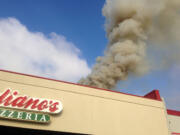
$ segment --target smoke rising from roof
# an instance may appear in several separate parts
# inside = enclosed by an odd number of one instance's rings
[[[109,43],[105,51],[104,56],[97,58],[96,63],[93,68],[91,73],[86,78],[82,78],[79,82],[81,84],[93,86],[97,87],[102,88],[110,89],[115,87],[118,81],[123,80],[127,78],[129,74],[142,75],[147,72],[152,68],[148,63],[147,50],[148,46],[159,49],[166,48],[170,48],[171,52],[172,52],[178,48],[180,51],[179,45],[177,41],[179,41],[180,29],[179,27],[180,23],[180,15],[179,11],[180,7],[180,0],[116,0],[106,0],[105,4],[102,11],[106,19],[105,26]],[[170,55],[174,58],[178,57],[175,55]]]

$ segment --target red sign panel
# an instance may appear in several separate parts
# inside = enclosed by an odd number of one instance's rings
[[[12,89],[8,89],[1,93],[0,94],[0,107],[12,108],[17,109],[25,110],[36,111],[48,113],[60,113],[62,111],[63,107],[61,101],[57,100],[47,99],[39,98],[35,98],[24,95],[19,95],[19,93],[16,89],[16,91],[10,90]]]

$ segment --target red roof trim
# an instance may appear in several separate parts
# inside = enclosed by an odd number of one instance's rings
[[[170,115],[180,116],[180,111],[173,110],[167,109],[167,113]]]
[[[177,133],[173,132],[172,135],[180,135],[180,133]]]
[[[144,97],[157,100],[162,101],[162,99],[161,98],[158,90],[154,90],[152,91],[144,96]]]
[[[0,71],[5,72],[16,74],[26,76],[37,78],[48,80],[53,81],[65,83],[70,84],[81,86],[85,87],[94,88],[98,90],[102,90],[116,93],[125,94],[126,95],[138,97],[144,98],[148,99],[147,98],[147,97],[135,95],[121,92],[117,91],[115,91],[107,89],[100,88],[84,85],[78,84],[70,82],[62,81],[54,79],[50,79],[50,78],[43,77],[32,75],[21,73],[16,72],[12,71],[11,71],[0,69]],[[162,101],[157,99],[152,98],[148,98],[149,99],[158,101]]]

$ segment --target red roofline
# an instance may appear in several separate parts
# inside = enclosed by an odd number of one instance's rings
[[[173,110],[167,109],[167,113],[170,115],[180,116],[180,111]]]
[[[154,90],[152,91],[144,96],[144,97],[152,99],[155,99],[161,101],[163,100],[161,98],[158,90]]]
[[[177,133],[173,132],[172,135],[180,135],[180,133]]]
[[[75,83],[63,81],[58,80],[54,79],[50,79],[50,78],[43,77],[32,75],[21,73],[16,72],[12,71],[11,71],[0,69],[0,71],[5,72],[16,74],[26,76],[37,78],[48,80],[53,81],[65,83],[70,84],[81,86],[85,87],[94,88],[98,90],[102,90],[111,92],[123,94],[131,96],[139,97],[149,99],[151,100],[162,101],[161,99],[151,97],[151,98],[145,95],[146,96],[141,96],[130,94],[117,91],[115,91],[107,89],[99,88],[91,86],[83,85]],[[156,95],[158,93],[159,98],[160,97],[159,92],[158,90],[153,90],[156,91]]]

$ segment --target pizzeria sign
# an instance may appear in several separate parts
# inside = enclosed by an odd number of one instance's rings
[[[50,121],[50,115],[48,114],[57,114],[61,112],[63,108],[61,101],[57,100],[30,97],[26,95],[21,95],[20,96],[19,91],[16,90],[14,91],[9,88],[10,89],[6,89],[4,92],[0,93],[0,118],[11,119],[27,121],[32,121],[37,122],[46,123]]]

